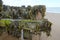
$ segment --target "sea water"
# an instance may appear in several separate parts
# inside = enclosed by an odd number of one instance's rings
[[[60,7],[47,7],[46,10],[46,12],[55,13],[60,13]]]

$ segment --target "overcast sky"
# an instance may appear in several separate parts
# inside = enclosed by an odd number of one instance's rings
[[[13,6],[19,6],[26,5],[24,6],[31,5],[31,6],[38,5],[46,5],[46,7],[60,7],[60,0],[3,0],[3,4]]]

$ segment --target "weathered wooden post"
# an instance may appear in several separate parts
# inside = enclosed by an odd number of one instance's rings
[[[24,40],[23,33],[23,29],[21,29],[21,40]]]
[[[3,7],[2,3],[3,4],[2,0],[0,0],[0,13],[2,10],[2,5]]]

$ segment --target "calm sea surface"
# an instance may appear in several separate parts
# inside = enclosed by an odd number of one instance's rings
[[[60,13],[60,7],[47,7],[46,10],[46,12],[56,13]]]

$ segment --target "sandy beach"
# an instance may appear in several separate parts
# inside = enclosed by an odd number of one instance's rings
[[[52,28],[51,32],[51,36],[49,37],[45,37],[47,36],[43,33],[41,37],[41,40],[60,40],[60,14],[58,13],[46,13],[45,19],[46,18],[53,23],[53,24],[51,28]]]

